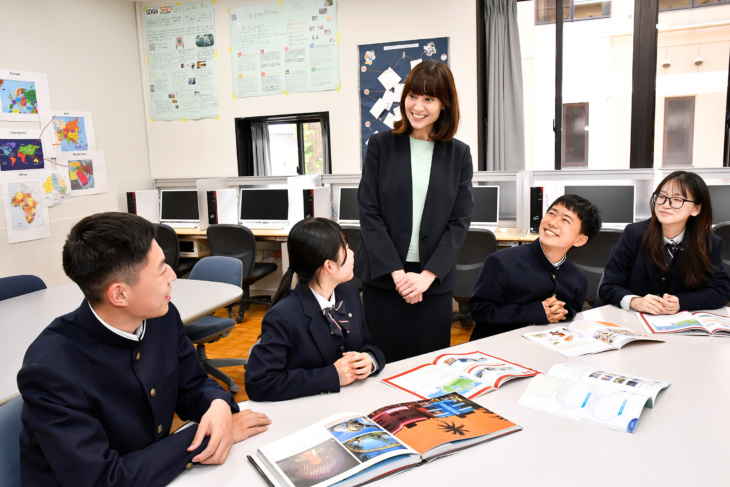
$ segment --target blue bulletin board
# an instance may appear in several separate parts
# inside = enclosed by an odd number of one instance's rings
[[[358,63],[360,67],[359,86],[360,99],[361,165],[365,158],[367,142],[372,134],[392,129],[392,123],[400,118],[399,102],[403,84],[412,67],[423,60],[430,60],[442,62],[448,65],[449,54],[447,37],[434,38],[362,45],[358,46]]]

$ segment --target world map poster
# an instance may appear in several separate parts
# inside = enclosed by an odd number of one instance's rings
[[[45,145],[49,150],[48,157],[55,157],[55,153],[67,151],[83,151],[96,149],[91,112],[56,111],[47,115],[41,114],[41,123]]]
[[[41,140],[40,139],[40,130],[0,130],[0,171],[4,172],[9,171],[24,171],[38,169],[44,169],[45,165],[45,156]]]
[[[56,164],[60,170],[66,170],[70,187],[70,195],[73,197],[104,193],[108,192],[108,185],[106,171],[106,166],[103,151],[81,151],[77,152],[61,152],[57,154]]]
[[[50,110],[51,105],[46,74],[7,69],[0,69],[0,120],[13,121],[38,121],[41,112]]]
[[[50,233],[50,220],[47,207],[43,204],[42,187],[36,176],[22,173],[12,173],[7,176],[3,176],[3,193],[5,217],[7,225],[7,231],[9,243],[14,243],[49,237]]]

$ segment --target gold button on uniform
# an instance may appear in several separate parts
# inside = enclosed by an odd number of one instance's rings
[[[136,355],[136,357],[135,357],[137,361],[139,361],[141,356],[142,355],[138,352]]]
[[[156,391],[153,387],[150,392],[151,397],[155,397],[156,393]]]
[[[192,463],[188,463],[185,467],[187,471],[188,470],[190,469],[194,466],[193,465]]]
[[[162,432],[163,426],[160,424],[157,429],[158,434]]]

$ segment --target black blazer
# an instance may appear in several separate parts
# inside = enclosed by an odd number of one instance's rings
[[[725,306],[730,298],[730,279],[722,263],[723,242],[719,236],[711,235],[711,250],[707,249],[714,269],[708,281],[699,289],[690,290],[681,283],[680,269],[682,259],[690,257],[683,251],[678,253],[673,262],[668,274],[663,274],[649,259],[642,246],[642,238],[648,226],[649,220],[627,225],[619,241],[612,250],[609,260],[604,270],[603,280],[598,292],[599,298],[596,306],[611,304],[618,306],[625,295],[636,295],[642,297],[648,294],[662,295],[666,293],[677,296],[682,310],[716,309]]]
[[[347,351],[367,352],[373,355],[378,364],[378,373],[385,365],[385,357],[373,342],[364,319],[362,304],[357,290],[348,283],[337,285],[335,292],[336,301],[342,300],[350,317],[350,331],[344,338],[330,334],[329,326],[316,299],[308,286],[300,284],[266,313],[263,319],[261,341],[251,349],[245,376],[245,388],[250,399],[258,401],[276,401],[323,393],[336,392],[340,390],[338,374],[333,364]]]
[[[396,135],[389,131],[370,136],[358,194],[361,232],[360,241],[355,256],[355,274],[366,283],[385,289],[395,289],[390,273],[403,268],[411,239],[413,202],[409,135]],[[453,291],[455,262],[469,226],[473,212],[472,185],[473,167],[469,147],[455,138],[448,142],[435,141],[428,188],[419,235],[420,267],[434,273],[437,278],[428,290],[427,295]]]

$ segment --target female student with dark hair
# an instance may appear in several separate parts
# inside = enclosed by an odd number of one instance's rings
[[[365,316],[376,343],[382,348],[388,361],[395,361],[449,346],[455,261],[468,229],[473,211],[471,184],[473,169],[469,146],[453,138],[459,125],[459,106],[453,76],[445,64],[427,60],[417,65],[407,77],[400,102],[401,119],[392,130],[370,136],[358,194],[361,234],[355,260],[356,275],[362,279]]]
[[[649,220],[628,225],[613,250],[605,268],[597,305],[612,304],[650,314],[673,314],[683,310],[715,309],[725,306],[730,298],[730,280],[721,260],[723,247],[722,240],[711,232],[712,210],[709,193],[705,183],[698,174],[677,170],[664,178],[651,197],[651,216]]]
[[[383,354],[373,343],[363,317],[362,306],[358,291],[346,282],[353,278],[353,255],[339,226],[331,220],[320,218],[301,220],[291,230],[288,237],[289,268],[282,278],[271,309],[264,316],[260,343],[256,344],[251,350],[245,376],[246,392],[250,399],[276,401],[323,393],[339,392],[340,387],[365,378],[383,368],[385,361]],[[299,280],[294,290],[290,290],[294,272]]]

